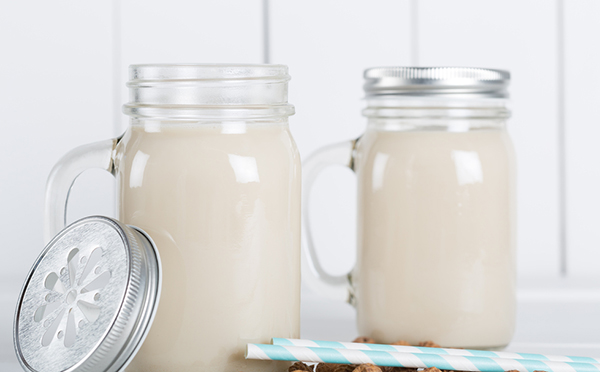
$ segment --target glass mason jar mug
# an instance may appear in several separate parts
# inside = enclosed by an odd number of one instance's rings
[[[496,348],[507,345],[512,338],[515,322],[515,163],[513,146],[505,128],[509,112],[506,107],[509,72],[474,68],[372,68],[365,72],[365,84],[368,124],[360,139],[322,148],[303,163],[305,177],[303,204],[307,245],[303,257],[303,276],[314,289],[328,296],[349,301],[357,308],[358,333],[384,343],[406,340],[414,344],[428,339],[447,347]],[[312,240],[307,208],[312,184],[320,171],[332,164],[346,165],[356,173],[358,185],[357,258],[355,267],[347,276],[337,277],[327,274],[318,261]]]
[[[245,345],[250,342],[268,343],[271,337],[299,337],[300,267],[300,162],[298,152],[288,127],[288,116],[293,114],[294,107],[287,103],[287,66],[276,65],[138,65],[130,67],[130,102],[124,106],[124,112],[131,117],[131,124],[122,137],[77,148],[63,158],[54,169],[49,179],[46,202],[47,237],[53,236],[64,226],[66,205],[69,189],[76,177],[85,169],[97,166],[110,172],[117,178],[118,220],[142,228],[152,237],[160,253],[163,269],[162,294],[154,323],[143,345],[127,370],[144,372],[213,370],[278,371],[285,369],[285,363],[248,361],[244,360]]]

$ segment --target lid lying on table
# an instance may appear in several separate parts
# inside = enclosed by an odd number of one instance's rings
[[[14,321],[14,343],[18,359],[25,370],[35,372],[82,371],[120,371],[129,363],[141,345],[146,336],[154,317],[160,296],[161,280],[160,258],[151,239],[141,230],[106,217],[95,216],[82,219],[62,230],[46,247],[31,268],[20,294]]]

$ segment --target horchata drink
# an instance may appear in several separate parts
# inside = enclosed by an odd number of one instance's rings
[[[406,340],[413,343],[430,339],[446,347],[495,348],[506,346],[512,338],[515,322],[515,163],[513,146],[504,126],[509,113],[506,107],[506,89],[510,75],[505,71],[470,68],[395,68],[372,68],[365,72],[367,103],[364,113],[369,119],[365,133],[357,140],[327,147],[314,154],[304,164],[306,179],[304,203],[308,203],[311,183],[325,164],[341,163],[355,170],[358,184],[357,247],[356,265],[346,278],[329,277],[316,260],[310,238],[306,239],[311,263],[303,272],[316,290],[351,302],[357,308],[358,333],[384,343]]]
[[[123,110],[131,117],[131,123],[122,137],[91,149],[111,159],[109,170],[117,177],[118,220],[143,229],[152,238],[158,249],[162,263],[162,292],[155,319],[146,339],[126,371],[134,372],[243,371],[247,372],[282,371],[288,366],[285,362],[265,362],[244,360],[246,343],[268,343],[272,337],[299,337],[300,283],[300,159],[288,125],[288,117],[295,110],[287,101],[288,68],[281,65],[139,65],[130,67],[130,101]]]

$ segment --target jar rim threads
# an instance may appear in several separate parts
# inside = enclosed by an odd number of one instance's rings
[[[215,118],[264,118],[294,115],[294,106],[288,103],[287,83],[291,79],[286,65],[212,64],[142,64],[129,66],[130,79],[127,84],[130,92],[130,101],[123,106],[123,113],[133,117],[159,117],[173,119]],[[215,111],[221,112],[215,117]]]

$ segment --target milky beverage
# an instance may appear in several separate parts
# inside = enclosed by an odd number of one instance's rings
[[[162,294],[157,314],[147,339],[127,370],[131,372],[232,371],[283,371],[287,364],[280,362],[245,361],[244,352],[246,343],[268,343],[271,337],[299,337],[299,235],[299,216],[300,160],[287,123],[261,124],[214,124],[192,125],[149,122],[133,123],[117,147],[116,164],[119,194],[119,220],[144,229],[156,243],[162,260],[163,274]]]
[[[403,339],[413,343],[429,339],[448,347],[492,348],[507,345],[513,334],[515,320],[514,269],[515,226],[513,225],[515,210],[514,162],[511,142],[505,130],[487,129],[452,132],[440,130],[388,131],[371,126],[357,144],[355,165],[358,181],[358,250],[357,265],[352,276],[358,314],[358,329],[360,334],[370,336],[381,342],[389,343]]]

